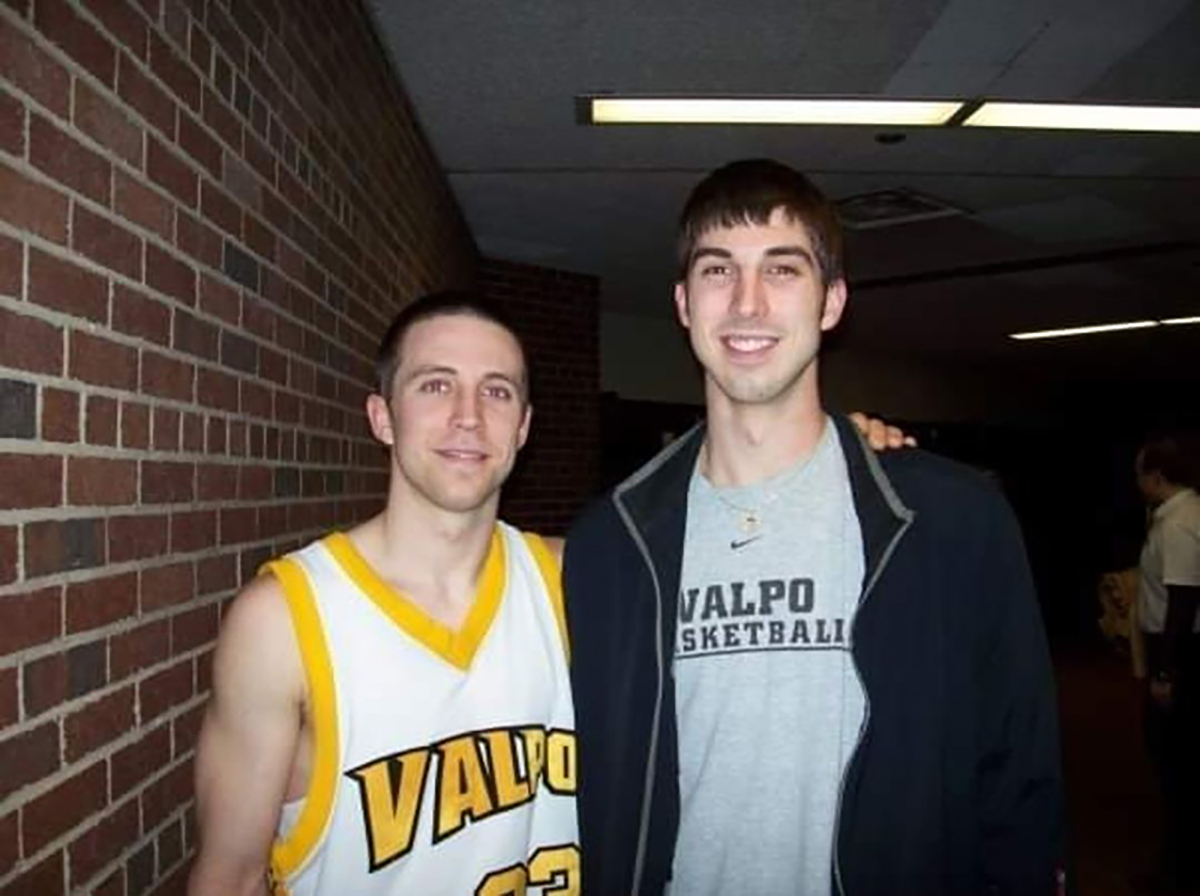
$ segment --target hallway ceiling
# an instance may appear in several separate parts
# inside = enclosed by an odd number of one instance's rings
[[[848,232],[852,312],[840,340],[855,348],[956,363],[1023,367],[1050,364],[1069,377],[1200,378],[1200,326],[1170,327],[1041,343],[1014,343],[1006,334],[1020,330],[1200,314],[1200,135],[1010,131],[971,129],[885,129],[903,140],[881,142],[879,127],[582,126],[575,121],[577,94],[861,95],[1200,104],[1200,3],[1181,0],[762,0],[744,3],[529,0],[519,3],[368,0],[380,32],[484,255],[598,274],[606,311],[668,318],[675,216],[689,189],[706,171],[734,158],[771,155],[803,170],[837,201],[882,190],[916,191],[962,211],[955,216]]]

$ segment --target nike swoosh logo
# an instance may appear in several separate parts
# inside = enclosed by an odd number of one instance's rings
[[[760,534],[741,541],[737,540],[733,540],[729,543],[732,550],[737,550],[761,538],[763,536]]]

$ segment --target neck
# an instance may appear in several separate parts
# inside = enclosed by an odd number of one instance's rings
[[[812,454],[824,430],[826,415],[820,404],[814,376],[798,380],[795,388],[772,402],[755,404],[732,401],[710,381],[706,386],[707,433],[700,460],[700,471],[716,486],[743,486],[765,481]]]

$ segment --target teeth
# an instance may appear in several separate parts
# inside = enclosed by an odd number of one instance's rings
[[[758,337],[731,336],[726,338],[726,344],[731,348],[737,351],[748,352],[757,351],[768,347],[774,344],[775,340],[770,338]]]

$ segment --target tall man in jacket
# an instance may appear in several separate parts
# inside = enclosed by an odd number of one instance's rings
[[[772,161],[745,161],[725,166],[698,185],[682,213],[675,305],[705,375],[707,419],[588,510],[568,535],[564,570],[577,720],[584,893],[697,894],[1053,894],[1062,888],[1063,808],[1052,673],[1019,530],[1002,497],[973,471],[915,450],[875,456],[846,422],[821,408],[817,378],[820,335],[836,325],[847,302],[839,230],[832,206],[803,175]]]

